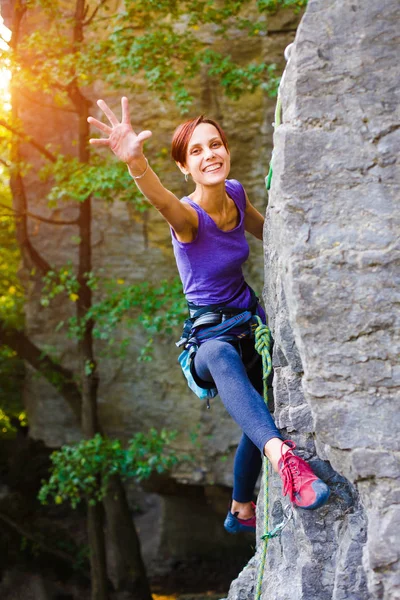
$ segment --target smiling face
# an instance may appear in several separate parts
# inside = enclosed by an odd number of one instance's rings
[[[191,137],[188,145],[185,165],[181,170],[190,174],[196,184],[210,185],[217,184],[227,179],[230,169],[230,155],[224,144],[218,131],[215,126],[209,123],[200,123],[195,129]]]

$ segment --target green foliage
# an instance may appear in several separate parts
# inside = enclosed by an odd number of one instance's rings
[[[281,8],[293,8],[299,10],[306,7],[308,0],[257,0],[257,4],[260,11],[275,12]]]
[[[64,292],[68,294],[70,300],[74,302],[78,299],[79,285],[72,263],[70,261],[68,264],[57,271],[51,270],[43,277],[43,284],[41,301],[41,305],[45,307],[49,306],[51,300],[60,294]]]
[[[8,182],[9,175],[8,170],[5,166],[0,164],[0,281],[0,319],[10,325],[21,329],[23,322],[23,314],[24,292],[20,281],[17,274],[21,258],[20,252],[15,235],[15,222],[12,209],[11,193]],[[6,160],[9,158],[9,136],[6,132],[4,136],[0,141],[0,147]],[[0,110],[0,118],[6,118],[8,114],[3,107]],[[4,110],[5,114],[1,114]]]
[[[125,449],[119,440],[113,440],[97,434],[92,438],[70,446],[65,446],[51,454],[52,467],[49,481],[43,483],[38,496],[40,501],[45,505],[51,497],[57,505],[67,500],[74,509],[84,499],[92,506],[103,499],[111,477],[118,475],[124,480],[131,478],[140,481],[149,477],[152,472],[163,473],[176,465],[179,459],[171,445],[176,436],[176,432],[159,431],[152,429],[146,434],[138,433],[131,438]]]
[[[24,291],[17,273],[21,260],[21,256],[15,235],[15,226],[9,182],[10,147],[11,133],[3,129],[0,138],[0,155],[2,159],[0,166],[0,321],[19,330],[23,328],[23,319]],[[0,437],[11,437],[15,435],[17,423],[22,426],[26,425],[26,416],[23,410],[22,395],[22,388],[24,373],[24,364],[14,351],[7,347],[0,345]],[[9,121],[10,117],[7,93],[4,93],[3,102],[0,102],[0,120]],[[1,66],[8,66],[8,60],[5,56]]]
[[[3,205],[0,209],[0,320],[10,326],[21,329],[23,325],[24,290],[18,277],[17,273],[20,262],[20,252],[15,237],[15,221],[12,215],[10,194],[7,178],[7,170],[0,166],[0,191],[1,201]],[[15,436],[16,429],[15,424],[26,425],[26,416],[23,409],[22,396],[22,386],[24,374],[24,364],[14,351],[7,347],[0,345],[0,438]]]
[[[42,181],[51,180],[52,186],[47,198],[49,207],[53,208],[57,206],[60,201],[71,201],[82,202],[91,194],[95,200],[100,199],[111,203],[117,198],[121,201],[127,201],[133,204],[138,212],[142,212],[148,208],[148,203],[136,187],[132,185],[132,179],[127,170],[126,165],[118,161],[111,161],[108,152],[106,156],[99,155],[93,155],[90,163],[81,163],[76,157],[58,155],[56,163],[48,164],[42,168],[39,174]]]
[[[86,281],[91,289],[99,291],[102,299],[92,305],[80,321],[73,315],[66,324],[63,320],[57,326],[57,331],[67,327],[70,338],[82,339],[88,321],[93,321],[93,337],[107,343],[108,349],[116,343],[115,336],[118,325],[123,325],[125,332],[138,325],[144,328],[148,336],[141,349],[140,360],[151,360],[154,337],[169,335],[175,332],[187,315],[187,307],[182,292],[182,285],[178,277],[170,281],[164,280],[157,286],[144,282],[126,285],[124,279],[108,280],[98,277],[93,273],[88,273]],[[79,285],[74,274],[72,263],[68,264],[57,271],[51,271],[43,278],[44,284],[41,301],[43,307],[47,307],[54,298],[62,293],[66,294],[72,302],[76,302],[79,296]],[[126,340],[117,339],[118,356],[124,356],[130,339],[128,332]],[[90,370],[90,365],[86,368]]]
[[[22,387],[24,376],[24,365],[13,350],[5,346],[0,346],[0,438],[9,437],[14,437],[16,430],[16,425],[26,426],[26,415],[23,408],[22,395]]]
[[[263,83],[268,85],[270,72],[266,63],[239,64],[229,55],[224,55],[201,43],[197,32],[199,25],[193,25],[191,29],[185,29],[184,33],[178,33],[172,23],[158,24],[157,31],[147,31],[144,35],[134,36],[130,39],[119,40],[122,31],[117,31],[114,35],[116,45],[115,52],[115,61],[118,66],[118,73],[144,73],[149,89],[156,92],[161,99],[174,101],[183,113],[187,112],[193,100],[187,86],[197,74],[205,67],[209,76],[215,79],[228,97],[237,100],[246,92],[252,93]],[[243,28],[247,27],[251,35],[257,35],[264,28],[263,24],[250,23],[246,20],[242,20],[239,25]],[[118,85],[111,73],[107,80]]]
[[[67,92],[69,86],[76,83],[81,89],[101,79],[115,89],[123,88],[125,93],[136,93],[141,87],[135,75],[144,76],[148,89],[156,92],[161,99],[174,101],[182,112],[186,112],[193,100],[189,85],[201,71],[216,79],[224,93],[234,99],[247,92],[252,92],[261,84],[268,86],[270,72],[264,62],[248,64],[244,61],[235,62],[231,56],[218,53],[204,41],[207,30],[218,38],[230,37],[230,30],[245,30],[249,36],[265,35],[268,29],[268,20],[263,16],[282,7],[303,8],[306,0],[260,0],[256,3],[259,13],[254,12],[251,20],[244,11],[251,3],[247,0],[223,0],[217,3],[211,0],[177,2],[173,0],[127,0],[120,10],[110,9],[109,2],[92,7],[92,19],[89,12],[83,38],[79,43],[71,44],[72,14],[63,2],[54,2],[51,7],[42,2],[33,0],[29,3],[32,9],[39,4],[48,13],[49,21],[46,27],[32,32],[20,41],[18,52],[8,57],[16,65],[15,76],[20,86],[29,94],[40,90],[52,96],[56,104],[61,106],[69,103]]]
[[[17,328],[21,328],[23,321],[24,290],[18,277],[17,272],[20,260],[20,252],[15,239],[15,225],[14,218],[4,209],[0,215],[0,319]]]
[[[110,291],[105,300],[93,305],[88,314],[88,318],[92,318],[96,323],[94,331],[95,337],[110,340],[115,327],[124,320],[125,324],[131,325],[141,324],[150,335],[162,334],[170,335],[176,326],[180,325],[187,312],[187,307],[182,294],[182,285],[178,277],[171,281],[163,280],[157,288],[146,282],[126,286],[120,290]],[[136,312],[130,321],[125,318],[131,309]]]
[[[263,82],[263,73],[271,71],[271,65],[268,70],[266,63],[256,64],[250,64],[245,68],[239,66],[232,61],[231,57],[225,57],[211,49],[207,49],[203,54],[203,61],[208,67],[208,72],[210,76],[217,76],[227,95],[237,101],[245,92],[253,93]]]
[[[41,547],[38,542],[28,538],[24,536],[21,536],[20,545],[20,551],[27,554],[30,557],[34,557],[36,558],[40,556],[41,552]]]
[[[282,77],[276,75],[276,64],[271,64],[266,68],[269,74],[268,81],[261,83],[261,88],[271,97],[276,97],[278,93],[279,84]]]
[[[6,436],[9,437],[9,435],[14,433],[15,431],[15,426],[14,428],[11,422],[10,417],[7,413],[5,413],[0,407],[0,439]]]

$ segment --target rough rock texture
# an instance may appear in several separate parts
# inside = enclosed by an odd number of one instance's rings
[[[278,423],[298,445],[299,451],[333,488],[329,504],[316,512],[295,510],[294,517],[280,537],[270,541],[263,583],[263,598],[277,600],[394,600],[400,598],[400,514],[398,397],[400,374],[398,359],[400,347],[399,328],[399,212],[396,202],[400,192],[397,159],[400,148],[398,30],[400,7],[398,0],[375,3],[359,0],[311,0],[299,28],[282,86],[283,124],[275,132],[274,176],[267,213],[266,236],[266,304],[275,340],[275,415]],[[253,598],[255,562],[233,583],[229,598]],[[281,499],[281,484],[274,475],[270,488],[270,527],[280,522],[287,499]]]

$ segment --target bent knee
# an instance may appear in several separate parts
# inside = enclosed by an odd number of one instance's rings
[[[215,362],[229,362],[240,357],[236,349],[229,342],[218,340],[209,340],[200,346],[198,353],[199,357],[201,357],[206,360],[209,364]]]

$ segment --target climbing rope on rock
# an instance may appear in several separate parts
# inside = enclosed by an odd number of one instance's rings
[[[293,515],[292,507],[289,504],[284,510],[284,519],[272,531],[268,531],[269,523],[269,460],[264,456],[263,465],[264,503],[263,535],[261,537],[263,545],[257,579],[255,594],[255,600],[260,600],[261,595],[263,575],[265,566],[268,543],[268,540],[279,535],[289,522]],[[264,324],[258,316],[255,317],[258,324],[255,330],[255,348],[262,358],[263,376],[263,397],[266,404],[268,403],[268,378],[272,369],[272,361],[270,351],[272,337],[268,326]]]
[[[258,316],[256,316],[258,325],[255,331],[255,348],[262,358],[263,378],[263,395],[264,401],[267,405],[268,399],[268,385],[267,381],[272,369],[272,361],[270,353],[271,342],[272,340],[271,333],[267,325],[264,324]],[[269,462],[264,456],[263,465],[264,501],[264,514],[263,527],[264,533],[262,537],[264,542],[261,557],[255,596],[256,600],[259,600],[261,593],[262,580],[266,557],[268,541],[272,532],[268,532],[269,498],[268,499]]]

